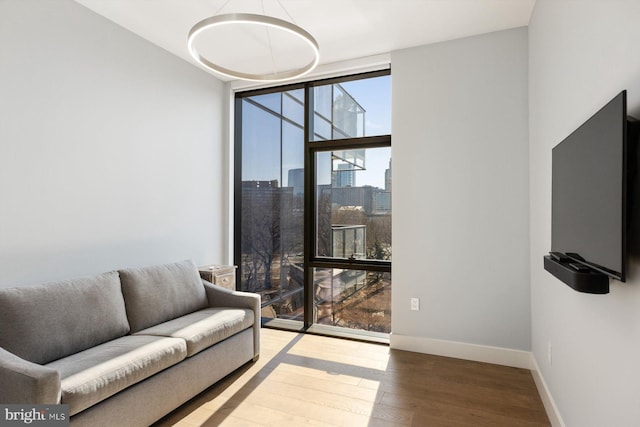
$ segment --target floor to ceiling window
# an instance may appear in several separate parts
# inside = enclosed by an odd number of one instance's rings
[[[386,70],[377,72],[236,94],[235,195],[235,262],[238,266],[239,290],[261,293],[263,322],[287,322],[299,329],[322,327],[324,332],[347,330],[371,334],[388,334],[391,326],[391,189],[390,72]]]

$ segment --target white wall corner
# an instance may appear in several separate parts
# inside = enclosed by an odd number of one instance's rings
[[[458,342],[437,339],[417,337],[394,334],[390,334],[390,347],[393,349],[403,350],[428,354],[496,364],[525,369],[534,370],[532,353],[526,351]]]
[[[226,246],[225,262],[230,265],[234,263],[234,253],[235,201],[235,92],[228,81],[225,85],[227,93],[226,100],[226,144],[224,144],[226,148],[226,164],[227,168],[226,173],[226,201],[227,205],[226,214],[226,228],[225,232]]]
[[[539,367],[535,358],[532,353],[531,358],[531,362],[533,366],[531,370],[533,378],[550,422],[553,427],[565,427],[565,423],[563,421],[557,406],[540,371]]]

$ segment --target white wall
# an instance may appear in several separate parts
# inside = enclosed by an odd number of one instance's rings
[[[544,271],[542,258],[551,247],[551,149],[613,97],[622,89],[627,89],[629,113],[640,118],[640,56],[637,51],[640,40],[640,3],[636,0],[596,1],[538,0],[529,26],[530,54],[530,147],[532,336],[533,351],[541,372],[562,417],[567,426],[637,426],[640,422],[640,256],[638,252],[638,210],[630,217],[635,232],[631,235],[632,253],[628,280],[625,284],[611,281],[611,293],[607,295],[590,295],[577,293]],[[552,346],[552,364],[547,363],[547,349],[550,342]]]
[[[168,262],[190,258],[200,263],[225,261],[226,152],[223,144],[226,88],[222,82],[69,0],[4,0],[0,2],[0,286],[20,285],[101,272],[121,267]]]
[[[443,340],[526,351],[530,349],[530,330],[528,204],[528,163],[527,28],[521,28],[474,37],[392,52],[393,106],[393,303],[393,328],[392,344],[415,340],[419,351],[420,340]],[[411,296],[420,298],[420,311],[409,311]]]

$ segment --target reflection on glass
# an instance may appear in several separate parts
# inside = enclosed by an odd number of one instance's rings
[[[380,135],[386,135],[391,133],[390,122],[391,115],[390,108],[391,83],[390,76],[383,76],[374,78],[358,80],[320,86],[316,86],[313,93],[314,107],[312,141],[318,141]]]
[[[333,152],[321,152],[316,154],[317,181],[315,192],[317,210],[316,217],[317,256],[325,257],[382,260],[391,260],[391,149],[387,147]]]
[[[249,102],[254,105],[258,105],[272,111],[277,114],[280,114],[281,110],[281,100],[282,102],[281,94],[277,93],[272,93],[270,94],[260,95],[252,97],[249,99],[245,100],[245,102]]]
[[[263,303],[262,316],[303,320],[303,246],[304,140],[303,123],[304,117],[303,90],[297,90],[243,98],[242,121],[242,175],[241,198],[242,208],[240,213],[241,229],[240,243],[241,251],[239,286],[240,290],[260,293]]]
[[[332,256],[340,258],[365,259],[366,225],[334,225],[332,228]]]
[[[282,106],[283,116],[297,124],[303,124],[304,118],[304,102],[298,99],[293,93],[298,92],[302,92],[302,90],[297,90],[299,91],[285,92],[283,93],[282,102]]]
[[[365,170],[365,150],[361,149],[354,149],[352,150],[344,150],[332,152],[332,171],[347,170]]]
[[[327,269],[315,268],[314,273],[314,323],[370,331],[389,333],[391,329],[391,273],[373,272],[368,272],[360,270],[340,269]]]

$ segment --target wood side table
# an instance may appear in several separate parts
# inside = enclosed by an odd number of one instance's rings
[[[209,266],[198,267],[199,273],[201,278],[214,284],[230,290],[236,290],[236,271],[237,266],[233,265],[209,265]]]

